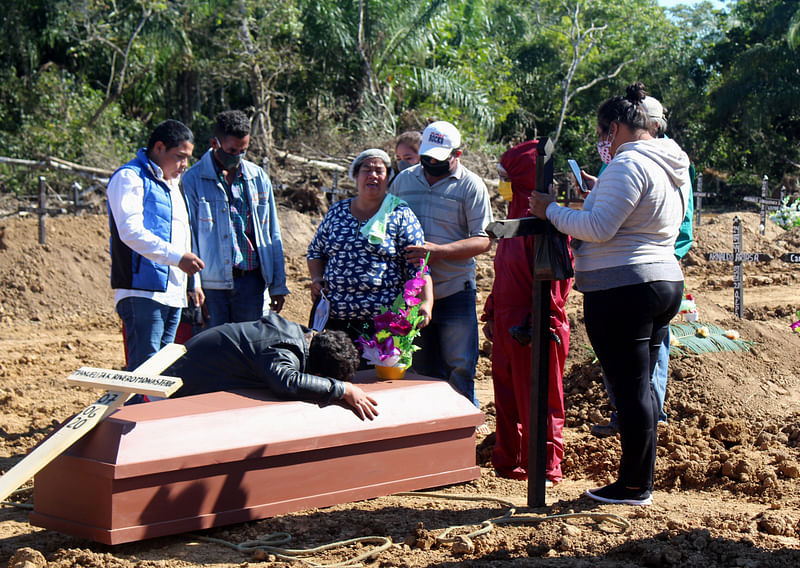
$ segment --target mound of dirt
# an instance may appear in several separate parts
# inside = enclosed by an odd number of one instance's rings
[[[573,332],[564,381],[566,407],[564,482],[548,490],[548,508],[528,514],[616,513],[626,517],[631,526],[625,533],[607,524],[581,518],[500,524],[487,534],[460,537],[456,543],[437,538],[446,527],[480,522],[504,514],[507,501],[524,509],[528,484],[496,477],[489,464],[494,434],[480,439],[476,452],[483,473],[477,481],[441,489],[450,498],[395,496],[303,512],[210,531],[208,535],[238,544],[280,531],[292,532],[299,548],[371,534],[390,536],[395,545],[380,554],[373,565],[411,567],[464,563],[468,565],[528,565],[533,557],[551,566],[788,566],[800,564],[800,370],[800,336],[789,329],[800,303],[797,267],[777,260],[783,253],[800,251],[800,229],[786,232],[770,223],[760,236],[758,213],[703,214],[703,224],[695,229],[695,245],[684,261],[687,288],[695,295],[701,322],[738,331],[743,339],[754,342],[749,351],[672,355],[666,405],[669,422],[660,429],[654,506],[647,508],[598,506],[581,495],[585,489],[614,479],[619,457],[618,438],[596,439],[589,434],[590,424],[603,421],[610,412],[599,365],[594,363],[583,325],[580,293],[573,292],[567,306]],[[63,378],[81,365],[122,368],[122,343],[109,285],[108,228],[104,214],[47,219],[47,245],[38,245],[37,219],[12,217],[0,221],[0,463],[0,472],[7,470],[64,419],[93,400],[97,394],[64,384]],[[0,511],[0,564],[26,546],[45,555],[49,566],[161,566],[172,568],[189,565],[288,565],[266,551],[237,552],[184,535],[109,548],[28,526],[24,510],[3,507]],[[280,207],[291,293],[283,315],[300,322],[307,320],[310,303],[304,253],[319,217]],[[732,220],[737,214],[742,221],[745,252],[769,252],[775,261],[744,266],[744,320],[733,317],[732,263],[706,261],[705,253],[732,250]],[[476,378],[476,389],[489,425],[495,423],[489,344],[484,344]],[[478,258],[479,304],[489,293],[494,273],[492,251]],[[326,552],[316,557],[321,563],[342,560],[342,553]],[[466,494],[471,501],[452,500]]]

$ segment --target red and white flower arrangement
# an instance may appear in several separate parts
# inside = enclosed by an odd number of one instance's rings
[[[419,296],[424,288],[426,281],[424,277],[429,271],[426,258],[420,260],[420,268],[416,275],[405,283],[403,291],[399,294],[390,308],[382,307],[381,313],[373,318],[375,333],[370,337],[363,337],[356,339],[362,350],[362,355],[368,363],[376,366],[408,368],[411,364],[413,353],[420,348],[413,342],[420,332],[419,326],[424,319],[424,315],[419,313],[420,308],[424,302]]]

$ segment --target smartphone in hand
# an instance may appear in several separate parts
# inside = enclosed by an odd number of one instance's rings
[[[581,174],[581,170],[579,166],[576,161],[572,159],[568,159],[568,163],[576,180],[581,192],[583,193],[587,193],[590,191],[587,187],[585,182]]]

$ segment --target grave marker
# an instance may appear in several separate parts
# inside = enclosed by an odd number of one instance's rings
[[[332,173],[333,179],[331,188],[323,187],[322,186],[321,191],[330,195],[332,203],[336,202],[340,199],[340,195],[344,193],[338,186],[339,171],[333,171]]]
[[[774,211],[780,207],[785,196],[785,187],[782,186],[780,198],[774,198],[768,197],[768,176],[764,175],[762,182],[761,197],[749,196],[744,196],[744,201],[758,204],[760,208],[760,223],[759,228],[761,236],[765,234],[766,216],[768,211]]]
[[[702,192],[703,184],[703,174],[699,173],[697,176],[697,190],[693,194],[695,209],[694,224],[698,226],[701,224],[702,200],[703,197],[716,197],[717,193]]]
[[[770,262],[772,259],[771,255],[764,253],[742,253],[742,246],[741,221],[737,215],[733,221],[733,252],[713,252],[705,254],[708,261],[718,261],[733,262],[734,280],[734,313],[739,319],[743,318],[743,279],[742,262]]]
[[[91,430],[106,417],[123,405],[131,395],[137,393],[166,397],[174,393],[182,384],[182,380],[172,377],[154,376],[150,374],[160,372],[167,368],[186,351],[184,345],[168,344],[139,367],[133,372],[129,372],[83,367],[68,377],[68,382],[85,386],[113,387],[96,401],[77,414],[27,455],[0,478],[0,501],[5,500],[8,496]]]

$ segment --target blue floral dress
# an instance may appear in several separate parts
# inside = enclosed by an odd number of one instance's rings
[[[330,317],[338,319],[369,319],[379,314],[382,306],[389,307],[402,290],[407,279],[411,278],[419,268],[416,264],[407,262],[404,253],[408,245],[422,245],[424,241],[423,231],[417,218],[407,205],[400,205],[389,214],[386,225],[386,236],[381,244],[374,245],[359,232],[365,223],[358,220],[350,213],[350,205],[354,197],[334,203],[317,230],[307,250],[307,259],[322,259],[326,262],[324,275],[328,288],[327,296],[330,303]]]

